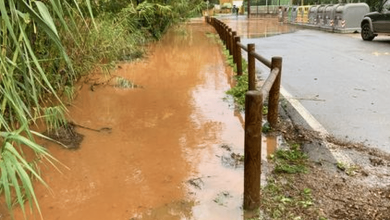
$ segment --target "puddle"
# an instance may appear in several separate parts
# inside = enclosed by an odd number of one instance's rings
[[[274,154],[278,147],[279,147],[284,144],[282,136],[274,136],[268,135],[265,139],[266,151],[266,155],[269,156],[273,154]],[[263,143],[264,145],[264,140]]]
[[[41,172],[52,193],[39,184],[36,188],[36,192],[44,219],[69,220],[81,220],[90,219],[99,220],[116,219],[121,220],[162,219],[211,219],[215,220],[242,219],[243,166],[239,163],[232,166],[223,164],[222,156],[235,154],[233,161],[237,162],[243,153],[244,135],[241,115],[234,111],[223,99],[231,85],[232,69],[226,66],[219,45],[206,36],[206,32],[215,32],[212,27],[202,22],[188,24],[170,32],[160,42],[153,46],[147,59],[136,63],[124,64],[109,77],[94,76],[100,82],[104,82],[115,76],[126,89],[116,86],[109,86],[95,82],[93,88],[88,84],[83,84],[76,100],[69,108],[69,118],[73,123],[89,128],[110,128],[110,132],[100,132],[75,126],[76,131],[85,136],[78,150],[71,151],[48,141],[43,143],[53,155],[70,169],[60,167],[62,174],[49,166],[43,166]],[[267,138],[265,142],[269,146],[268,153],[273,151],[278,141]],[[22,219],[20,211],[16,210],[16,219]],[[39,215],[29,214],[31,219]]]
[[[292,25],[278,22],[277,18],[272,19],[263,18],[240,19],[235,19],[223,20],[223,22],[229,26],[234,31],[236,31],[238,36],[242,38],[260,38],[269,37],[285,33],[291,33],[297,31],[299,27]]]
[[[138,219],[147,220],[165,220],[186,219],[192,219],[192,207],[195,203],[193,201],[189,201],[181,200],[179,201],[174,201],[170,203],[165,204],[159,207],[155,207],[151,209],[148,209],[142,213],[135,214],[133,217],[129,218],[129,220],[140,220]]]

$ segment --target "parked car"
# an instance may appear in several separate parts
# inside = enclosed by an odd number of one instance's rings
[[[369,13],[365,15],[364,15],[363,19],[361,23],[361,35],[362,39],[367,41],[371,41],[379,34],[385,34],[390,35],[390,0],[386,1],[388,2],[385,1],[381,8],[380,12],[377,11]]]

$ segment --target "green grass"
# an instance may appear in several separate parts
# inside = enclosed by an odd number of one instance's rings
[[[123,88],[135,88],[135,84],[129,80],[126,79],[122,77],[117,77],[116,80],[116,87]]]
[[[277,150],[274,154],[270,155],[270,161],[273,165],[274,169],[267,179],[267,184],[261,189],[261,209],[267,217],[277,220],[292,219],[304,219],[303,216],[307,213],[311,213],[311,216],[318,215],[318,219],[326,220],[327,218],[319,214],[319,210],[315,207],[315,203],[313,197],[313,191],[309,188],[297,183],[297,179],[299,179],[299,175],[309,175],[308,163],[309,164],[307,155],[302,152],[299,144],[289,144],[289,148]]]
[[[275,165],[275,172],[278,173],[285,173],[292,174],[301,173],[305,173],[308,171],[306,167],[307,155],[303,153],[300,149],[299,145],[295,144],[294,144],[288,149],[278,149],[271,157]]]
[[[344,163],[342,162],[337,162],[336,167],[340,170],[344,172],[349,176],[353,176],[357,174],[357,172],[361,170],[361,167],[357,165]]]
[[[65,116],[66,110],[64,106],[61,105],[59,106],[48,107],[44,108],[44,120],[46,123],[47,129],[50,130],[54,130],[59,128],[67,124],[67,121]]]
[[[234,78],[236,82],[235,86],[226,92],[227,95],[231,95],[233,98],[236,105],[239,110],[244,110],[245,106],[245,97],[246,93],[248,90],[248,75],[246,74],[244,74],[240,76],[235,76]]]

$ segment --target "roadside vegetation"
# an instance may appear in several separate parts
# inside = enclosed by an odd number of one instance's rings
[[[25,213],[25,202],[32,209],[40,213],[37,197],[34,192],[34,184],[35,180],[45,184],[39,173],[39,166],[47,162],[55,166],[60,164],[45,148],[36,143],[36,138],[47,138],[35,130],[37,124],[44,123],[47,130],[53,130],[67,125],[66,114],[66,104],[71,102],[76,94],[75,84],[80,78],[93,72],[102,72],[108,74],[111,69],[115,68],[117,61],[130,61],[142,57],[145,52],[145,45],[161,38],[169,27],[199,13],[206,5],[200,0],[171,0],[168,4],[164,1],[116,0],[118,1],[102,0],[93,1],[87,0],[44,0],[40,1],[22,0],[0,0],[0,41],[1,45],[0,62],[0,141],[1,145],[0,160],[0,192],[11,214],[14,205],[19,205]]]
[[[314,207],[314,203],[312,193],[312,189],[303,185],[297,185],[295,179],[301,175],[310,175],[308,156],[301,151],[299,143],[289,144],[288,149],[278,149],[275,153],[270,155],[269,159],[272,166],[273,170],[267,179],[267,184],[262,187],[261,194],[262,194],[261,209],[264,215],[272,219],[307,219],[303,216],[318,216],[318,219],[323,220],[328,219],[324,216],[322,216],[318,208]]]

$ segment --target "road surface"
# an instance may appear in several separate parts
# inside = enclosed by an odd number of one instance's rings
[[[369,146],[378,148],[390,153],[390,104],[389,100],[390,76],[390,37],[379,37],[371,42],[362,41],[359,34],[338,34],[315,30],[302,29],[294,32],[262,38],[242,39],[243,44],[256,43],[256,52],[267,58],[274,56],[283,56],[282,86],[310,112],[330,134],[345,141],[362,142]],[[263,78],[269,71],[259,63],[257,65]]]

